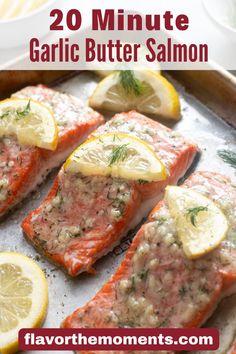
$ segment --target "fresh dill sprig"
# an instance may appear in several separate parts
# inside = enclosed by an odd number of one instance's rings
[[[147,181],[142,179],[138,179],[138,183],[142,185],[145,184],[150,183]]]
[[[109,166],[110,166],[116,163],[123,161],[127,158],[128,154],[128,150],[127,146],[130,144],[126,143],[128,144],[125,144],[114,147],[109,157]]]
[[[114,134],[113,137],[113,142],[117,140],[121,141],[119,140],[121,140],[119,136],[120,135]]]
[[[29,100],[26,106],[23,111],[18,110],[20,109],[16,110],[16,112],[18,119],[25,117],[30,113],[31,105],[31,100]]]
[[[190,222],[191,220],[192,225],[196,227],[196,220],[198,213],[203,211],[207,211],[209,209],[206,207],[200,206],[198,207],[190,208],[187,210],[187,214],[186,214],[189,218],[190,216]]]
[[[146,269],[148,270],[143,270],[138,274],[140,279],[142,280],[146,280],[148,275],[148,271],[150,270]]]
[[[211,293],[210,292],[210,290],[204,285],[199,288],[199,289],[202,293],[207,294]]]
[[[129,293],[134,292],[136,287],[136,284],[135,277],[133,274],[130,279],[131,283],[128,289],[127,289]]]
[[[119,74],[120,82],[122,86],[126,93],[127,94],[134,94],[135,96],[139,96],[141,95],[143,91],[143,87],[141,81],[136,78],[134,72],[131,70],[121,70]]]
[[[4,119],[5,117],[9,116],[11,112],[8,110],[7,111],[3,113],[0,117],[0,119]]]
[[[13,117],[17,120],[27,116],[30,112],[31,106],[31,100],[29,100],[27,104],[23,110],[18,109],[16,110],[10,111],[12,110],[6,110],[1,116],[0,114],[0,119],[3,119],[9,116],[9,115],[13,115]]]
[[[220,158],[225,162],[234,168],[236,168],[236,153],[230,150],[218,150],[217,153]]]

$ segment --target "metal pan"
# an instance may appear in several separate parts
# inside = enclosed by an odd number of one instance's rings
[[[217,148],[234,149],[236,140],[236,132],[232,126],[236,127],[236,83],[234,77],[223,71],[211,71],[197,72],[183,71],[181,72],[171,72],[166,74],[169,80],[172,81],[180,94],[182,110],[182,118],[178,123],[163,122],[198,144],[202,151],[199,161],[193,166],[192,170],[208,170],[222,172],[235,180],[235,170],[221,161],[217,154]],[[45,182],[40,186],[0,223],[0,251],[15,251],[23,253],[35,259],[44,270],[49,283],[50,301],[48,315],[43,327],[58,327],[63,319],[78,307],[89,301],[109,278],[120,262],[130,242],[130,236],[126,237],[121,244],[96,264],[97,275],[83,274],[76,279],[71,279],[59,269],[49,263],[35,251],[33,247],[23,237],[20,225],[21,221],[27,214],[31,210],[38,206],[49,190],[58,170],[54,170]],[[90,72],[59,72],[3,71],[0,74],[0,98],[6,97],[18,89],[26,85],[40,83],[48,84],[58,90],[70,93],[86,101],[96,85],[98,78]],[[214,327],[218,322],[218,326],[224,329],[229,320],[222,311],[216,311],[216,320],[209,322]],[[230,327],[233,333],[225,346],[229,346],[236,332],[236,323],[231,320]],[[236,314],[236,300],[231,302],[232,311]],[[225,349],[223,348],[218,353],[225,354]],[[27,352],[33,354],[44,352]],[[220,314],[220,324],[217,315]],[[68,354],[72,352],[64,352]]]

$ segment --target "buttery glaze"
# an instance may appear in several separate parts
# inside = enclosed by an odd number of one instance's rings
[[[63,322],[63,328],[88,328],[125,327],[158,328],[167,327],[180,328],[201,326],[212,313],[220,300],[230,292],[235,291],[236,275],[236,250],[235,246],[236,234],[235,224],[236,208],[236,186],[226,177],[215,173],[205,172],[200,172],[192,175],[185,183],[182,188],[190,188],[202,193],[215,201],[224,212],[230,226],[227,238],[217,249],[198,259],[194,260],[187,259],[176,231],[175,223],[169,212],[168,205],[164,202],[160,202],[152,212],[147,223],[143,225],[135,237],[123,261],[113,276],[94,297],[91,301],[77,310]],[[123,354],[123,351],[115,351],[111,354]],[[99,354],[105,354],[102,350]]]
[[[86,177],[78,173],[67,172],[62,168],[46,200],[23,221],[22,226],[25,233],[34,245],[56,263],[62,265],[70,275],[75,276],[84,271],[91,271],[96,260],[109,252],[131,228],[138,224],[147,213],[156,203],[160,198],[166,185],[177,182],[190,166],[197,151],[196,145],[188,142],[180,135],[160,124],[134,111],[119,114],[98,129],[91,135],[100,136],[106,133],[126,133],[141,139],[148,143],[154,150],[165,166],[169,176],[166,180],[150,183],[142,179],[136,182],[117,178],[92,176]],[[145,203],[147,210],[142,210]]]
[[[57,149],[53,152],[48,151],[32,146],[20,145],[14,136],[5,136],[0,139],[0,217],[15,205],[24,198],[24,196],[34,189],[36,185],[38,185],[51,169],[61,164],[78,145],[85,140],[88,135],[104,121],[101,115],[85,105],[78,99],[72,96],[52,90],[42,86],[35,87],[27,87],[13,95],[13,97],[22,98],[31,98],[46,105],[54,114],[58,126],[59,136],[59,141]]]

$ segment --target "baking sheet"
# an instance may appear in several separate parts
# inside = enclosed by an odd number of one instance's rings
[[[44,326],[53,328],[58,327],[63,319],[78,307],[81,306],[91,299],[112,274],[121,260],[129,244],[129,238],[125,239],[120,246],[116,247],[114,251],[96,263],[97,275],[82,274],[76,279],[71,279],[60,270],[46,261],[43,257],[39,255],[23,236],[21,231],[20,224],[21,220],[26,216],[28,212],[37,207],[48,192],[57,173],[56,169],[50,175],[44,183],[24,201],[0,223],[0,251],[13,251],[20,252],[33,258],[44,269],[49,285],[49,308],[47,317]],[[202,154],[197,164],[191,169],[217,171],[226,174],[236,181],[235,170],[224,163],[217,155],[217,149],[235,149],[236,137],[236,131],[199,102],[192,96],[186,93],[183,87],[176,82],[174,83],[181,97],[182,119],[175,124],[168,122],[164,122],[170,127],[181,132],[186,138],[191,139],[198,144],[202,152]],[[54,88],[74,95],[86,101],[95,86],[98,79],[92,73],[87,72],[83,73],[79,73],[75,76],[55,85]],[[40,352],[32,351],[28,354],[45,353],[42,351]],[[236,315],[236,304],[234,310]],[[62,352],[68,354],[73,352]],[[171,77],[167,77],[172,81]]]

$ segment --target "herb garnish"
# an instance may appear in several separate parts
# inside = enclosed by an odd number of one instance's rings
[[[200,206],[198,207],[191,208],[187,210],[187,214],[186,215],[190,217],[190,222],[191,220],[192,225],[196,227],[196,218],[199,212],[206,211],[209,209],[206,207]]]
[[[141,280],[146,280],[148,275],[148,271],[150,270],[143,270],[138,274]]]
[[[145,184],[149,183],[149,181],[141,179],[138,179],[138,183],[142,185]]]
[[[142,94],[143,90],[142,84],[141,81],[136,78],[134,72],[131,70],[122,70],[124,71],[120,71],[119,75],[120,81],[121,84],[127,95],[128,94],[134,94],[135,96],[139,96]]]
[[[136,284],[135,283],[135,278],[134,274],[131,278],[131,285],[129,289],[129,292],[131,292],[135,291]]]
[[[161,217],[155,220],[158,224],[158,226],[159,226],[163,225],[166,221],[167,219],[163,217]]]
[[[220,158],[225,162],[232,166],[234,168],[236,168],[236,153],[232,151],[228,150],[218,150],[217,153]]]
[[[11,112],[8,110],[7,111],[3,113],[0,117],[0,119],[3,119],[8,116]]]
[[[5,119],[3,118],[8,117],[11,113],[13,116],[16,115],[15,119],[18,120],[22,118],[27,116],[30,112],[31,106],[31,100],[29,100],[26,106],[23,110],[17,109],[16,111],[6,110],[6,112],[4,112],[1,116],[0,114],[0,119]]]
[[[117,140],[121,140],[118,135],[114,134],[113,138],[113,142]]]
[[[113,148],[112,152],[109,157],[109,166],[113,165],[115,163],[119,163],[117,162],[123,161],[127,158],[128,154],[128,150],[127,146],[129,145],[128,143],[126,144],[120,145]]]
[[[207,294],[211,293],[210,292],[210,290],[204,285],[199,288],[199,289],[202,293]]]
[[[29,100],[26,106],[23,111],[19,110],[20,109],[16,110],[16,112],[18,119],[20,119],[27,116],[30,112],[31,106],[31,100]]]
[[[179,291],[179,296],[182,298],[186,295],[187,291],[186,287],[184,286],[183,286],[179,289],[178,293]]]

